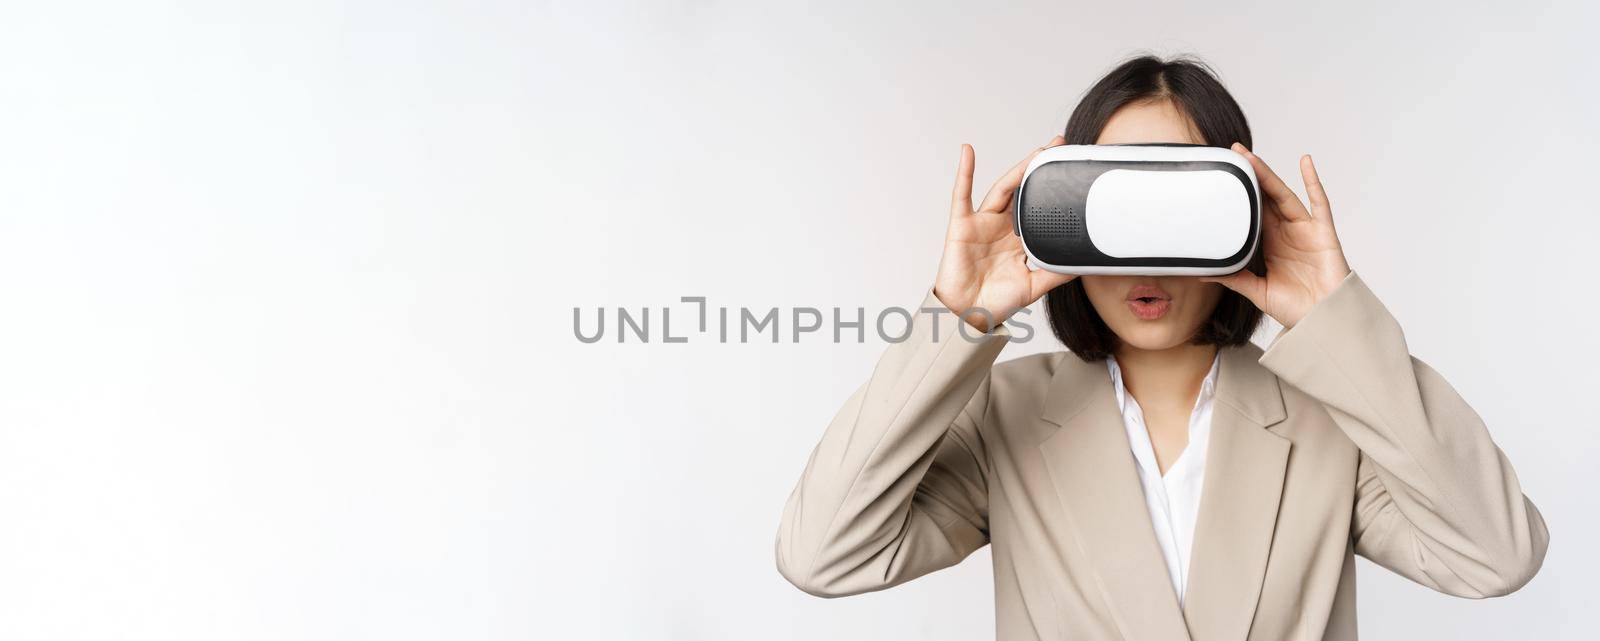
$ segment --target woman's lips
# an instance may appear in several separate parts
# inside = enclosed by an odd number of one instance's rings
[[[1127,296],[1127,302],[1134,315],[1143,320],[1154,320],[1160,318],[1168,311],[1172,297],[1160,288],[1152,285],[1137,285],[1131,288]]]
[[[1143,320],[1156,320],[1165,314],[1170,306],[1170,301],[1165,299],[1134,299],[1127,302],[1134,315]]]

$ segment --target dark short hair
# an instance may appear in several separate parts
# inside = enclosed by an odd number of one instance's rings
[[[1067,144],[1094,144],[1113,113],[1125,105],[1156,99],[1168,100],[1191,119],[1206,145],[1226,148],[1237,141],[1249,149],[1253,144],[1248,122],[1239,106],[1205,62],[1187,56],[1165,60],[1144,54],[1121,63],[1090,88],[1070,116],[1063,133]],[[1046,296],[1046,309],[1053,334],[1071,351],[1085,361],[1104,360],[1120,342],[1093,307],[1079,278],[1052,289]],[[1238,293],[1226,288],[1211,315],[1190,340],[1192,344],[1240,345],[1249,341],[1262,317],[1262,311]],[[1265,273],[1260,251],[1249,266],[1255,273]]]

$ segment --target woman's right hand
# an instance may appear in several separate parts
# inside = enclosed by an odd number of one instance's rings
[[[974,211],[971,200],[975,159],[972,147],[963,143],[947,233],[933,293],[945,306],[959,314],[973,327],[986,332],[1002,323],[1018,310],[1031,304],[1052,289],[1077,277],[1043,270],[1030,270],[1021,241],[1014,233],[1011,201],[1033,156],[1049,147],[1065,144],[1064,137],[1056,136],[1045,146],[1035,150],[994,183],[978,208]]]

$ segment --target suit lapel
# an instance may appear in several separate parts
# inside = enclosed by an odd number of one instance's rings
[[[1258,363],[1262,348],[1248,344],[1222,348],[1211,426],[1204,485],[1193,545],[1185,601],[1180,610],[1145,504],[1143,492],[1105,363],[1086,363],[1068,353],[1053,377],[1041,418],[1056,427],[1038,444],[1054,488],[1073,530],[1074,539],[1092,564],[1111,615],[1123,636],[1131,641],[1148,640],[1241,641],[1247,637],[1261,592],[1288,461],[1290,441],[1266,429],[1286,418],[1277,378]]]
[[[1223,349],[1221,353],[1202,498],[1194,537],[1183,614],[1194,641],[1245,640],[1248,634],[1260,595],[1273,537],[1291,443],[1265,428],[1284,420],[1285,414],[1277,378],[1256,362],[1263,350],[1251,344]]]
[[[1042,418],[1056,427],[1039,445],[1055,491],[1072,527],[1073,540],[1091,562],[1110,613],[1123,637],[1131,641],[1189,640],[1188,635],[1145,504],[1144,496],[1105,363],[1086,363],[1070,354],[1063,358],[1051,384]]]

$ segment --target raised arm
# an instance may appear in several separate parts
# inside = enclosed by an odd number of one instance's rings
[[[955,564],[988,542],[986,461],[977,425],[986,411],[988,371],[1010,335],[1003,326],[984,335],[968,327],[964,337],[953,314],[915,314],[909,338],[886,349],[869,380],[857,389],[829,424],[785,505],[776,543],[777,566],[782,576],[801,589],[816,596],[835,597],[883,589]],[[944,309],[931,293],[923,303],[924,308]]]
[[[1029,270],[1020,240],[1014,235],[1009,203],[1035,150],[996,181],[976,209],[971,198],[975,155],[970,146],[962,145],[944,248],[935,285],[920,306],[935,313],[914,313],[909,337],[885,350],[869,380],[849,398],[822,435],[786,504],[776,542],[777,569],[792,583],[815,596],[839,596],[883,589],[954,564],[988,542],[986,456],[979,430],[987,409],[989,370],[1010,335],[1003,323],[1009,316],[1075,276]],[[1059,135],[1046,146],[1065,143]]]
[[[1549,539],[1543,518],[1523,493],[1509,461],[1491,439],[1480,417],[1437,372],[1410,354],[1399,324],[1347,263],[1335,231],[1330,202],[1310,156],[1302,156],[1299,167],[1310,205],[1309,209],[1265,163],[1242,145],[1232,147],[1251,161],[1264,195],[1263,233],[1267,270],[1265,277],[1243,272],[1213,279],[1245,296],[1286,327],[1258,360],[1284,380],[1322,402],[1335,422],[1360,450],[1352,536],[1356,552],[1408,578],[1445,593],[1474,598],[1503,595],[1523,586],[1541,567]]]
[[[1545,556],[1549,536],[1541,514],[1523,493],[1512,464],[1492,440],[1481,418],[1438,372],[1410,354],[1398,323],[1354,271],[1293,328],[1279,335],[1259,360],[1284,380],[1322,402],[1336,423],[1360,450],[1352,534],[1356,552],[1393,571],[1442,593],[1471,598],[1501,596],[1520,588],[1536,574]]]

